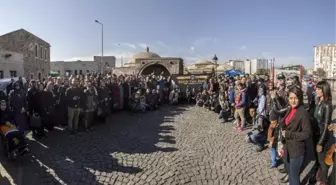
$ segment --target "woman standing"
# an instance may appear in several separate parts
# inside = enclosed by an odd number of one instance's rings
[[[54,87],[53,83],[52,82],[48,82],[45,89],[43,93],[43,97],[45,105],[45,112],[46,114],[44,120],[45,118],[45,124],[46,128],[50,131],[52,131],[55,125],[55,116],[56,116],[54,111],[55,109],[56,100],[56,96],[53,91]]]
[[[303,94],[302,90],[297,87],[294,87],[289,90],[288,102],[289,101],[290,108],[287,112],[281,125],[282,130],[281,132],[284,139],[284,156],[286,165],[289,177],[289,185],[300,185],[300,173],[306,151],[306,142],[311,136],[311,126],[308,112],[305,109],[303,105]]]
[[[9,101],[10,109],[13,111],[14,115],[14,121],[20,130],[25,131],[29,130],[29,127],[27,121],[26,109],[27,103],[27,99],[25,94],[19,82],[17,82],[14,84],[14,88],[9,94]]]
[[[320,81],[316,86],[316,92],[317,100],[313,118],[314,122],[314,125],[316,125],[316,130],[315,128],[313,133],[314,139],[314,143],[316,147],[315,153],[317,158],[316,167],[317,171],[316,174],[316,178],[320,185],[326,185],[327,182],[328,170],[329,167],[326,164],[324,160],[328,149],[332,143],[332,138],[328,131],[328,127],[331,122],[332,110],[332,100],[330,86],[327,81]]]

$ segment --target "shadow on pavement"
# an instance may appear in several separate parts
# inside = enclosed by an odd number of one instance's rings
[[[137,115],[133,115],[128,112],[122,112],[114,114],[108,119],[107,123],[102,125],[96,124],[93,132],[82,133],[71,137],[67,131],[60,131],[56,130],[48,134],[48,138],[38,141],[29,140],[32,150],[32,157],[23,160],[23,164],[18,165],[19,161],[9,162],[3,162],[3,158],[0,161],[6,169],[14,169],[12,170],[7,170],[16,182],[22,180],[22,185],[37,184],[101,184],[104,182],[110,182],[112,172],[116,172],[132,174],[141,172],[142,170],[137,163],[133,163],[132,158],[128,155],[135,154],[147,154],[157,152],[173,152],[178,150],[168,145],[176,144],[175,138],[169,134],[174,130],[174,126],[166,125],[164,123],[174,122],[174,117],[182,113],[186,110],[187,106],[163,106],[159,110]],[[19,167],[22,172],[22,177],[17,177]],[[123,160],[118,162],[116,155]]]
[[[0,175],[0,184],[3,185],[11,185],[9,180],[5,177],[1,177]]]

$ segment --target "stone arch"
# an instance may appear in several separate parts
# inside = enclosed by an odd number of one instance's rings
[[[157,75],[159,74],[163,71],[164,72],[164,76],[170,76],[171,74],[170,70],[163,64],[162,64],[158,62],[153,62],[146,64],[140,68],[142,69],[139,70],[139,74],[142,75],[146,75],[150,74],[154,72],[156,76]]]

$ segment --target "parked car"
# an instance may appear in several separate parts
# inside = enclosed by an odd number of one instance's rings
[[[0,79],[0,90],[4,91],[6,93],[7,86],[10,84],[12,78],[3,78],[5,79]],[[28,90],[28,86],[27,81],[25,78],[22,78],[23,83],[24,91],[27,91]],[[13,78],[15,83],[16,82],[17,82],[19,78],[17,77]]]

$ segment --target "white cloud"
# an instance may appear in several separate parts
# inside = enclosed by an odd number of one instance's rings
[[[278,57],[274,57],[275,59],[275,66],[286,65],[302,65],[306,68],[312,67],[313,66],[312,57],[310,56],[280,56]]]
[[[213,37],[202,37],[204,38],[200,38],[194,41],[193,44],[195,46],[202,46],[206,44],[216,44],[218,41],[218,39]]]
[[[162,41],[158,41],[157,44],[161,47],[168,48],[169,46],[165,43]]]
[[[117,43],[114,45],[119,46],[124,46],[134,49],[136,49],[136,45],[129,43]]]
[[[196,47],[191,46],[190,49],[192,53],[194,52],[195,48]]]
[[[244,45],[240,47],[240,50],[246,50],[248,48]]]
[[[145,43],[140,43],[138,44],[141,48],[146,49],[148,45]]]

